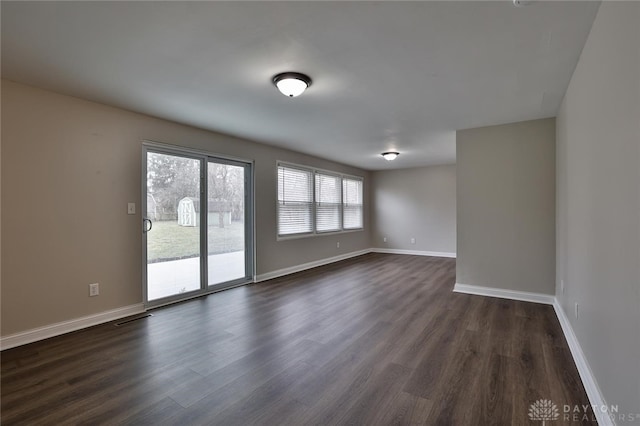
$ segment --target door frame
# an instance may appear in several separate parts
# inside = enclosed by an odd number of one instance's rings
[[[143,139],[142,144],[141,204],[142,244],[142,277],[143,303],[146,308],[157,307],[205,295],[255,282],[256,261],[255,250],[255,180],[254,176],[255,162],[251,160],[200,150]],[[147,289],[147,237],[144,231],[147,208],[147,152],[174,155],[199,160],[201,165],[200,172],[200,213],[200,289],[192,291],[149,301]],[[244,167],[245,177],[245,277],[211,286],[208,283],[208,214],[201,214],[208,210],[207,197],[202,194],[208,194],[208,161]]]

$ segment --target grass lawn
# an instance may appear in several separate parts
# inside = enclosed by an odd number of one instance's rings
[[[199,227],[187,227],[179,226],[176,221],[158,221],[153,223],[153,228],[147,235],[147,243],[148,261],[153,262],[183,258],[194,257],[199,254]],[[209,255],[244,250],[244,224],[234,222],[222,229],[216,225],[208,227]]]

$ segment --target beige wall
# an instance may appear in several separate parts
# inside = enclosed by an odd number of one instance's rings
[[[640,413],[640,68],[640,3],[602,2],[557,117],[557,296],[570,321],[590,367],[608,404],[618,404],[620,413]],[[579,303],[579,318],[574,315],[575,303]],[[618,418],[617,424],[628,424]]]
[[[127,215],[127,202],[136,202],[139,214],[141,195],[141,141],[145,139],[204,150],[215,153],[255,160],[257,274],[261,274],[296,265],[368,248],[370,242],[368,214],[365,214],[365,231],[282,241],[276,241],[276,160],[283,160],[365,177],[365,212],[368,212],[369,172],[312,157],[174,123],[70,97],[3,80],[2,85],[2,302],[2,336],[142,302],[141,279],[141,217]],[[100,296],[88,298],[88,283],[100,282]]]
[[[555,119],[545,119],[466,130],[457,132],[457,283],[547,294],[554,294],[555,259]]]
[[[456,165],[445,165],[416,168],[372,172],[372,246],[378,248],[425,251],[451,253],[456,253]],[[411,244],[411,237],[415,238],[415,244]],[[387,236],[387,242],[382,241]]]

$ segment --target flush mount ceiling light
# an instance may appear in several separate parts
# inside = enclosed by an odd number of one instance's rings
[[[293,72],[284,72],[286,73],[281,73],[273,77],[273,82],[280,92],[286,96],[291,97],[296,97],[303,93],[311,84],[312,82],[311,78],[304,74]]]
[[[384,159],[388,161],[391,161],[395,159],[399,154],[398,152],[393,151],[391,152],[385,152],[381,154]]]

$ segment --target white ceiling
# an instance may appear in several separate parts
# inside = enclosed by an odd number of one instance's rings
[[[516,7],[508,0],[494,2],[112,2],[2,2],[2,73],[4,78],[204,128],[231,134],[372,170],[449,163],[455,162],[455,130],[555,116],[598,8],[599,2],[537,2],[525,7]],[[300,98],[285,98],[272,85],[271,76],[284,71],[306,72],[315,82]],[[378,154],[391,148],[402,152],[395,162],[386,162]]]

